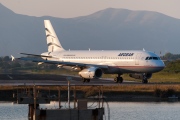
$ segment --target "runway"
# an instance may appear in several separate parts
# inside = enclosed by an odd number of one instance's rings
[[[155,83],[151,82],[147,84],[143,84],[139,81],[140,82],[134,81],[130,81],[124,80],[123,83],[115,83],[113,80],[113,78],[108,78],[92,79],[89,83],[85,82],[85,83],[82,82],[82,78],[78,76],[68,75],[64,75],[40,74],[0,74],[0,86],[14,86],[27,85],[31,85],[48,86],[66,86],[68,82],[67,79],[69,77],[71,78],[70,83],[71,85],[80,86],[95,86],[99,85],[104,86],[121,86],[128,85],[126,86],[133,85],[154,85],[158,84],[167,85],[169,84],[174,85],[180,84],[178,83]]]
[[[60,85],[62,86],[67,85],[67,78],[71,77],[70,83],[71,85],[82,86],[95,86],[100,85],[107,86],[111,86],[122,85],[119,83],[115,83],[112,78],[106,78],[96,79],[92,79],[88,84],[87,82],[83,83],[81,78],[77,76],[58,75],[33,75],[27,74],[23,75],[5,74],[1,74],[0,77],[0,85],[3,86],[11,86],[28,85],[44,85],[48,86],[49,85],[51,86],[56,85]],[[124,80],[125,81],[121,84],[141,84],[141,82],[126,81]]]

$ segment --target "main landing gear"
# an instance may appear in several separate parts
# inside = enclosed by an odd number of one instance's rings
[[[85,82],[89,83],[90,81],[90,79],[82,78],[82,82],[85,83]]]
[[[114,82],[117,83],[122,83],[123,81],[123,77],[122,79],[121,74],[118,74],[118,76],[114,78]]]

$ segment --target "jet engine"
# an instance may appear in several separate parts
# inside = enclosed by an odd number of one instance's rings
[[[103,73],[101,69],[97,67],[91,67],[84,69],[81,71],[79,73],[80,76],[87,79],[98,78],[100,78],[101,77]]]
[[[138,73],[132,73],[128,75],[131,77],[137,79],[143,79],[144,75],[147,79],[150,79],[152,77],[152,73],[142,73],[144,74],[140,73],[142,74]]]

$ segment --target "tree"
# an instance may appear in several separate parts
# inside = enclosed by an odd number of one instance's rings
[[[169,52],[164,55],[164,56],[166,59],[170,59],[173,55],[173,54]]]
[[[8,62],[9,60],[10,62],[10,60],[9,56],[6,56],[2,58],[4,62],[5,61]]]

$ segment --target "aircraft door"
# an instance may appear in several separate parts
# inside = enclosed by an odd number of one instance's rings
[[[102,60],[101,60],[103,63],[106,62],[106,58],[107,60],[106,56],[102,56]]]
[[[141,56],[141,53],[137,53],[136,57],[135,58],[135,65],[139,65],[139,61]]]

